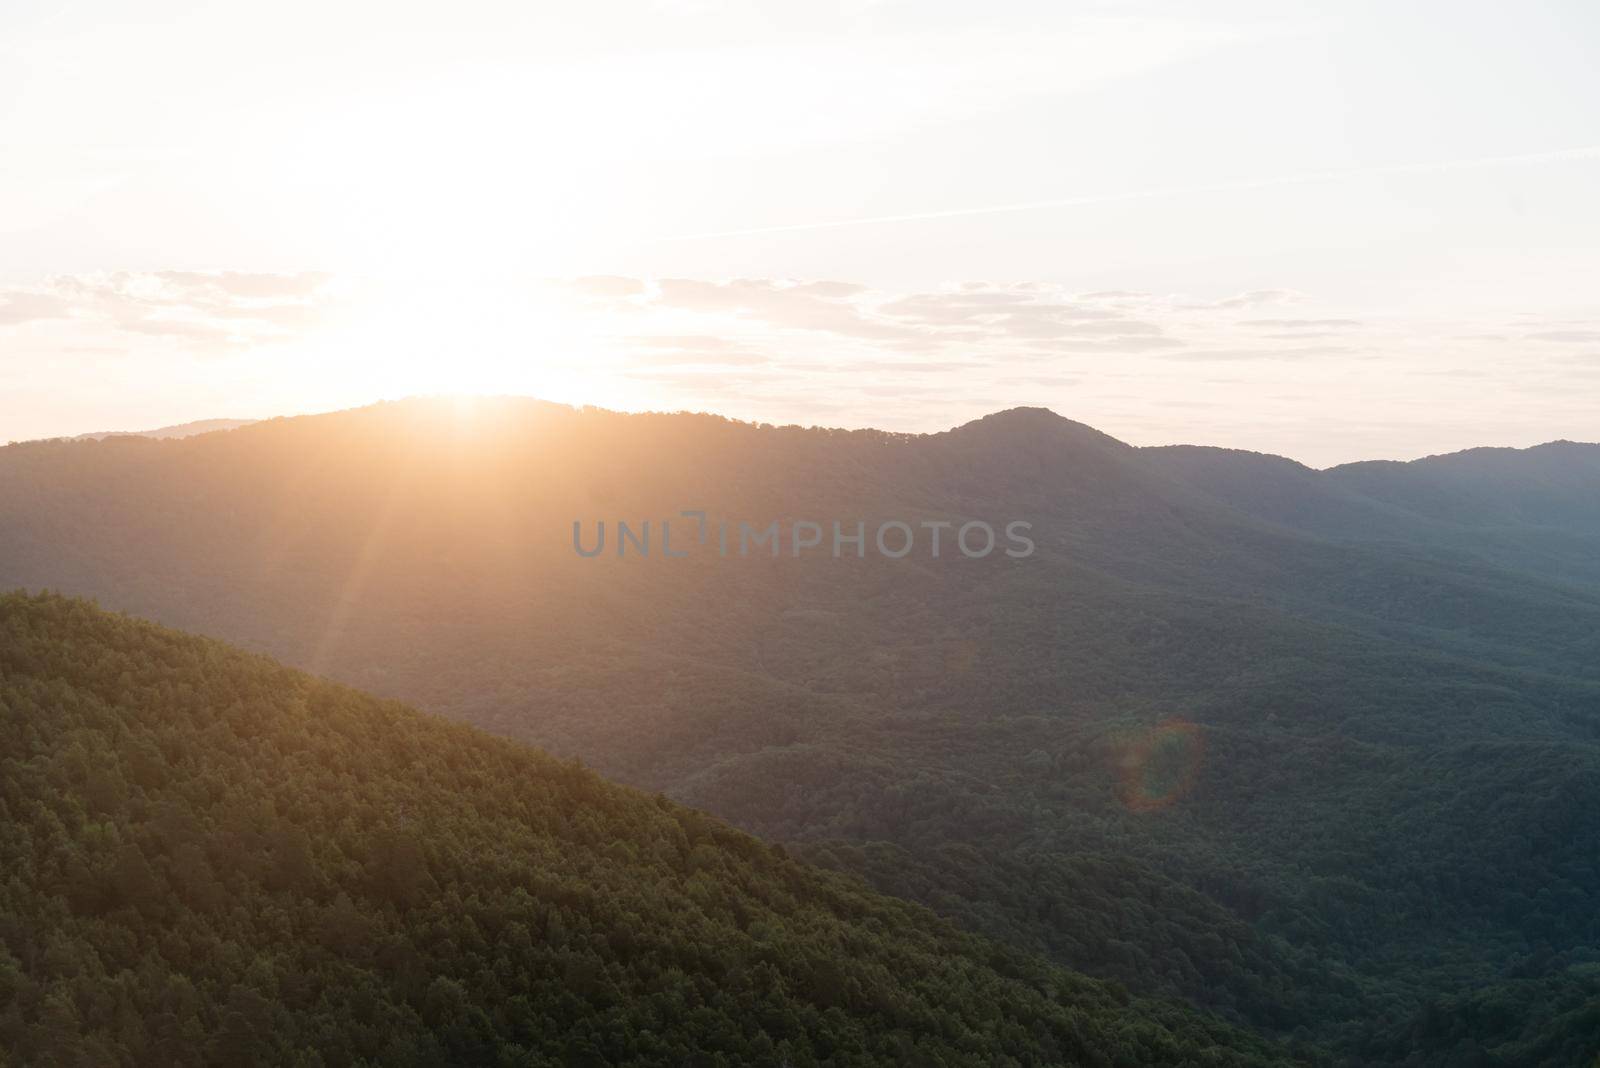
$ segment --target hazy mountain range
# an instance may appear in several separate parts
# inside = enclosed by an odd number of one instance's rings
[[[0,448],[0,587],[49,587],[212,636],[585,762],[605,774],[692,805],[1019,948],[1152,996],[1179,998],[1291,1046],[1297,1055],[1364,1064],[1573,1064],[1592,1056],[1600,1022],[1600,460],[1600,446],[1568,443],[1314,470],[1277,457],[1197,447],[1139,449],[1040,409],[1013,409],[934,436],[762,426],[699,415],[627,415],[512,399],[462,404],[422,400],[259,424],[184,440],[46,441]],[[696,539],[682,559],[575,553],[572,524],[640,527],[672,517],[674,540],[697,528],[682,512],[755,525],[889,523],[1026,521],[1037,550],[1027,557],[815,552],[723,556]]]
[[[235,429],[249,425],[255,420],[221,419],[208,419],[167,426],[145,431],[104,431],[77,435],[71,440],[102,440],[106,438],[132,436],[159,439],[184,438],[211,432]]]

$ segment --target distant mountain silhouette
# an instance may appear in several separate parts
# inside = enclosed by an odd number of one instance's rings
[[[142,431],[107,431],[77,435],[71,440],[102,440],[107,438],[132,436],[159,439],[180,439],[211,432],[235,429],[249,425],[256,420],[219,419],[207,419]]]

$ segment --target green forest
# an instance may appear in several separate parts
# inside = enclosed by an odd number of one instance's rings
[[[103,612],[80,600],[0,597],[0,1063],[8,1066],[213,1065],[940,1065],[1289,1065],[1281,1049],[1188,1009],[1139,997],[959,931],[922,909],[875,894],[854,879],[817,870],[706,815],[605,782],[581,766],[313,678],[219,644]]]
[[[936,436],[767,426],[696,415],[628,415],[512,400],[483,404],[466,424],[449,407],[417,401],[266,423],[182,441],[37,442],[0,449],[0,588],[55,589],[213,638],[590,767],[608,778],[688,806],[1034,960],[1107,981],[1135,997],[1182,1004],[1306,1059],[1353,1066],[1588,1068],[1600,1050],[1600,447],[1566,443],[1316,471],[1279,458],[1205,448],[1139,449],[1037,408],[1008,411]],[[692,507],[735,519],[1029,519],[1040,548],[1031,559],[581,560],[570,549],[572,521],[661,518]]]

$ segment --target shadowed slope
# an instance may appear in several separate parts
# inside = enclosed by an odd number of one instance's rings
[[[0,597],[0,868],[0,1062],[20,1064],[611,1064],[974,1065],[1281,1063],[1262,1042],[1173,1006],[1147,1002],[979,940],[849,879],[810,868],[704,815],[606,783],[581,768],[228,649],[59,598]]]

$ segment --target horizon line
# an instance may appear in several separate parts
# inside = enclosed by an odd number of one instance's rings
[[[1169,448],[1198,448],[1248,454],[1286,461],[1318,473],[1363,463],[1408,464],[1489,449],[1522,452],[1553,445],[1575,445],[1600,448],[1600,441],[1579,441],[1568,438],[1552,438],[1529,445],[1477,445],[1446,452],[1427,453],[1405,461],[1384,457],[1353,460],[1317,467],[1286,455],[1247,448],[1180,441],[1141,445],[1129,443],[1091,424],[1072,419],[1047,406],[1022,404],[995,410],[942,429],[925,431],[897,431],[869,425],[845,426],[741,418],[705,409],[622,409],[593,404],[576,404],[544,398],[530,394],[445,392],[381,398],[347,407],[293,412],[243,419],[202,416],[145,430],[98,431],[3,441],[0,450],[17,446],[50,443],[95,444],[138,437],[153,441],[180,442],[194,437],[239,432],[274,421],[326,417],[364,411],[386,405],[412,404],[421,402],[522,401],[564,409],[577,415],[589,411],[610,415],[665,416],[689,416],[713,418],[757,428],[795,428],[812,431],[872,432],[910,438],[932,437],[957,431],[994,417],[1023,412],[1042,412],[1057,420],[1087,429],[1126,447],[1140,451]],[[237,422],[238,426],[175,437],[152,438],[156,432],[209,422]]]

